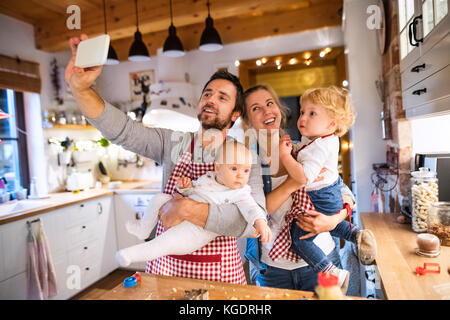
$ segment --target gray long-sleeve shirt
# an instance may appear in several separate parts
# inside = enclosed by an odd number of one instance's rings
[[[105,107],[102,113],[97,118],[86,118],[90,123],[101,132],[104,137],[113,143],[121,146],[126,149],[151,159],[163,165],[163,187],[167,182],[173,169],[182,153],[188,149],[192,138],[192,134],[159,128],[148,128],[130,118],[123,112],[105,101]],[[255,228],[246,222],[236,205],[232,204],[215,205],[211,203],[205,229],[222,235],[241,237],[248,237],[254,234]],[[261,177],[261,165],[258,156],[252,166],[248,184],[251,188],[253,199],[265,210],[265,197],[263,191],[263,185]],[[194,148],[194,162],[214,162],[214,155],[203,148],[200,141],[196,138]]]

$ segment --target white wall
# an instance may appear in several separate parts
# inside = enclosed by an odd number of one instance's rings
[[[376,30],[369,30],[366,25],[366,20],[368,16],[366,12],[368,6],[379,2],[374,0],[344,0],[344,14],[346,20],[344,24],[344,36],[346,49],[348,49],[347,60],[349,83],[353,105],[357,113],[357,117],[351,133],[351,139],[353,143],[352,156],[352,173],[353,189],[356,193],[358,208],[359,212],[370,211],[370,197],[373,187],[371,182],[372,164],[386,162],[386,144],[381,135],[380,113],[382,109],[382,103],[376,91],[375,82],[382,73],[382,60],[377,45]]]

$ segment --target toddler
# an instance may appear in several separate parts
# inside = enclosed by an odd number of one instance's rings
[[[338,172],[339,137],[345,134],[354,122],[355,116],[351,106],[347,90],[332,86],[328,88],[317,88],[307,90],[302,96],[300,102],[300,114],[297,125],[302,137],[301,142],[295,146],[292,145],[288,135],[282,136],[280,144],[280,160],[292,178],[303,185],[316,210],[327,215],[337,214],[345,206],[351,215],[351,210],[347,204],[343,204],[341,189],[342,182]],[[339,283],[342,288],[348,286],[349,272],[336,267],[313,241],[315,237],[300,240],[299,237],[308,234],[295,223],[292,223],[290,230],[292,242],[291,249],[301,257],[317,272],[331,272],[339,277]],[[362,230],[347,221],[342,221],[329,234],[356,243],[361,264],[367,265],[372,264],[376,255],[376,244],[374,234],[369,230]],[[296,160],[292,155],[298,151]]]
[[[192,181],[187,177],[181,177],[177,179],[177,188],[180,193],[196,201],[203,202],[209,202],[217,204],[230,203],[236,204],[244,218],[256,228],[256,236],[260,235],[263,242],[269,242],[271,238],[271,231],[267,224],[266,213],[256,202],[251,195],[251,188],[247,184],[251,170],[252,158],[251,152],[241,143],[234,141],[226,141],[218,150],[215,158],[214,171],[210,171],[200,177],[196,181]],[[116,259],[121,266],[127,266],[134,262],[153,260],[162,256],[188,254],[202,247],[219,235],[187,221],[181,223],[167,230],[159,236],[150,241],[120,250],[116,254]],[[141,221],[127,221],[126,230],[141,239],[146,239],[157,223],[159,208],[173,197],[163,193],[154,196]]]

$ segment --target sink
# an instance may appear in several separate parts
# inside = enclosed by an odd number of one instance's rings
[[[46,206],[51,204],[51,202],[46,200],[19,200],[17,201],[13,201],[2,204],[0,204],[0,217],[1,217],[14,214],[19,213],[19,212]]]

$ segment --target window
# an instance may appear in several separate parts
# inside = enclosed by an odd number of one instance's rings
[[[0,177],[4,177],[8,182],[6,186],[8,191],[13,191],[21,185],[25,187],[29,184],[28,160],[27,153],[25,129],[25,123],[23,101],[23,94],[9,89],[4,90],[0,88],[0,109],[10,116],[5,119],[0,119]]]

